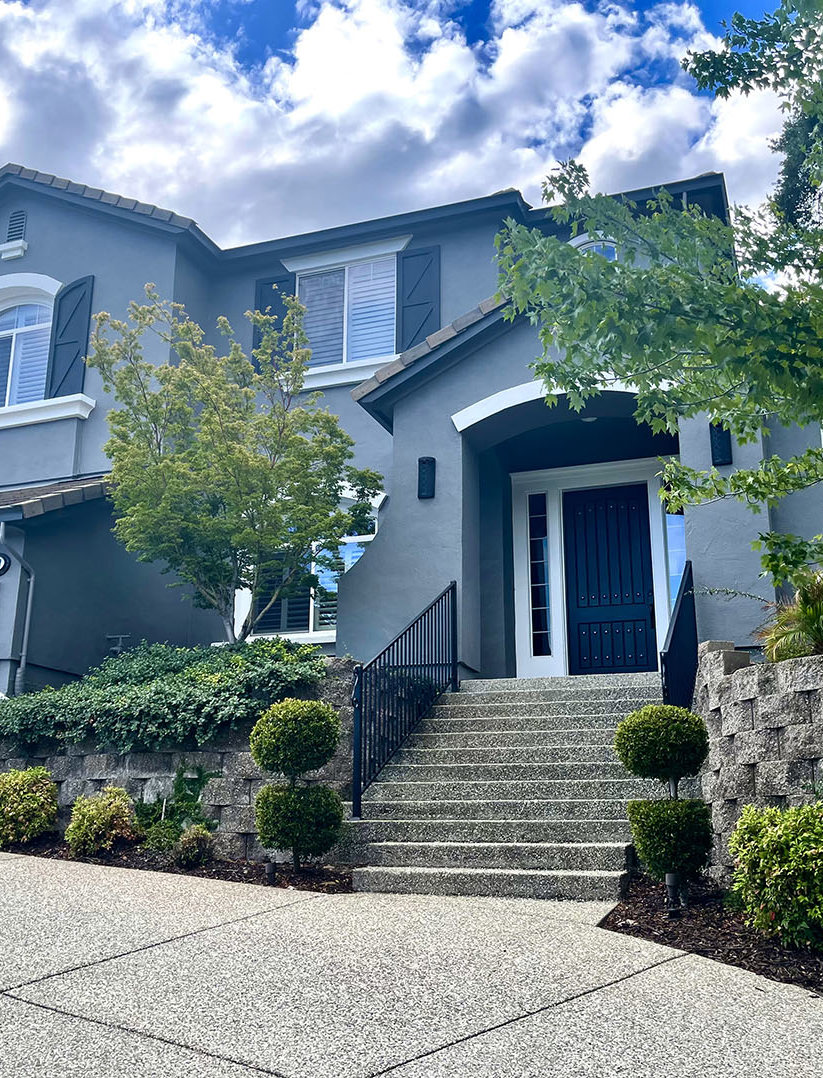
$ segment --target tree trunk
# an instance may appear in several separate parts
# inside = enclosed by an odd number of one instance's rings
[[[221,615],[221,619],[223,623],[224,631],[228,643],[233,644],[237,642],[236,633],[235,635],[233,617],[230,615]]]

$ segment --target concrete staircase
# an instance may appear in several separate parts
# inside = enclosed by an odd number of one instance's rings
[[[661,796],[660,784],[629,777],[616,757],[612,746],[615,726],[630,711],[661,698],[657,674],[628,674],[546,679],[511,679],[464,682],[458,694],[445,694],[364,795],[362,820],[353,823],[347,855],[355,867],[354,888],[363,891],[611,900],[618,898],[629,868],[630,838],[625,805],[630,797]]]

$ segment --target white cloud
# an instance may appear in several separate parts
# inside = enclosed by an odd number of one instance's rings
[[[578,155],[589,165],[598,188],[611,190],[669,180],[713,168],[727,168],[733,198],[759,199],[768,187],[777,164],[765,141],[780,126],[773,102],[760,96],[714,104],[699,96],[676,64],[687,48],[712,45],[693,3],[664,3],[642,17],[615,2],[591,8],[558,0],[494,0],[489,41],[470,45],[453,17],[451,0],[330,0],[302,5],[308,24],[295,36],[290,53],[278,52],[260,69],[242,68],[231,46],[216,40],[209,23],[209,4],[192,0],[39,0],[34,4],[0,0],[0,157],[171,207],[194,218],[221,243],[251,241],[518,186],[536,201],[541,178],[559,158]]]

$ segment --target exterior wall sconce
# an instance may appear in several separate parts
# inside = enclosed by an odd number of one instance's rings
[[[732,450],[731,432],[719,424],[712,423],[709,428],[710,434],[711,460],[713,466],[722,466],[731,465],[733,461]]]
[[[418,460],[418,486],[417,497],[421,500],[431,499],[435,497],[436,475],[436,459],[433,457],[420,457]]]

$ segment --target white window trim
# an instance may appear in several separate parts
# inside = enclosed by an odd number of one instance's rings
[[[11,260],[23,257],[28,248],[28,242],[24,239],[19,239],[5,242],[0,244],[0,260]]]
[[[671,613],[669,597],[668,562],[666,542],[665,509],[659,496],[660,482],[660,462],[658,458],[644,458],[515,474],[511,475],[512,499],[516,665],[518,677],[538,676],[545,677],[568,675],[567,615],[562,510],[563,491],[645,482],[648,492],[656,639],[656,669],[664,645]],[[532,657],[528,552],[528,494],[547,492],[550,628],[552,652],[550,656]]]
[[[96,405],[96,401],[82,393],[0,407],[0,429],[5,429],[67,419],[87,419]]]
[[[62,286],[61,282],[47,275],[34,273],[0,274],[0,312],[19,305],[30,304],[47,305],[53,311],[53,299]],[[44,400],[12,405],[0,405],[0,429],[34,423],[46,422],[53,419],[70,418],[87,418],[91,408],[83,415],[71,415],[51,414],[53,410],[47,407],[52,401]],[[86,401],[90,401],[92,409],[96,403],[89,398],[79,394]],[[55,398],[51,400],[65,400],[68,398]],[[32,418],[25,418],[30,414]]]
[[[312,254],[281,259],[282,264],[289,272],[304,273],[336,268],[357,262],[372,261],[404,250],[413,237],[409,234],[371,243]]]

